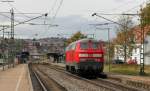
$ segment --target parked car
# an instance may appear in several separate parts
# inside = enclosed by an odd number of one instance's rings
[[[127,61],[127,64],[137,64],[137,61],[133,59],[131,59]]]
[[[120,59],[115,59],[111,62],[114,64],[124,64],[124,61]]]

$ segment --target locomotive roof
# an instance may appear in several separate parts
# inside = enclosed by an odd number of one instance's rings
[[[85,38],[87,39],[81,39],[76,41],[70,44],[74,44],[80,42],[86,42],[90,41],[90,40],[94,42],[99,42],[97,40],[89,38]]]
[[[95,39],[87,38],[84,39],[81,39],[71,43],[66,47],[66,49],[70,46],[77,43],[82,42],[86,42],[90,41],[95,42],[100,42]]]
[[[94,42],[99,42],[97,40],[89,38],[85,38],[87,39],[82,39],[75,42],[86,42],[90,41],[90,40]]]

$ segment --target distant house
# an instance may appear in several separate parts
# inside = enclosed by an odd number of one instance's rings
[[[133,30],[132,30],[135,36],[135,43],[136,43],[132,52],[132,57],[131,55],[132,60],[136,60],[139,65],[140,63],[140,55],[141,57],[140,53],[140,49],[142,45],[143,47],[143,43],[141,46],[141,41],[143,40],[141,34],[141,28],[139,26],[135,26],[137,27],[133,28]],[[150,65],[150,33],[149,35],[150,31],[150,26],[146,26],[145,28],[144,26],[144,41],[145,39],[144,46],[144,60],[145,58],[144,62],[146,65]]]
[[[133,33],[135,36],[134,35],[135,40],[135,44],[132,46],[134,47],[130,56],[127,56],[127,62],[130,58],[131,59],[137,62],[137,64],[140,64],[140,55],[141,57],[140,52],[141,47],[142,45],[143,47],[143,43],[141,46],[141,42],[143,39],[140,37],[142,37],[141,34],[141,30],[140,26],[138,26],[134,27],[131,31],[133,31]],[[150,65],[150,26],[146,26],[145,28],[144,26],[144,39],[145,39],[144,46],[144,60],[145,58],[144,62],[146,65]],[[124,49],[122,45],[115,45],[114,50],[114,59],[124,60]],[[128,47],[126,50],[128,54]]]
[[[120,45],[115,45],[114,48],[114,60],[117,60],[115,59],[120,60],[124,60],[124,48]]]
[[[131,59],[136,61],[138,65],[139,63],[140,65],[140,50],[141,44],[137,43],[139,44],[135,44],[133,49],[132,52]]]
[[[124,50],[125,52],[123,45],[115,45],[114,48],[114,60],[123,60],[121,61],[126,62],[124,59],[125,55],[125,54]],[[127,46],[126,50],[127,55],[129,53],[129,48]],[[128,55],[126,56],[128,60],[128,57],[129,59]]]

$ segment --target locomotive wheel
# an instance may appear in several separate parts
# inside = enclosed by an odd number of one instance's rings
[[[74,66],[71,66],[71,73],[75,74],[76,72],[76,71]]]

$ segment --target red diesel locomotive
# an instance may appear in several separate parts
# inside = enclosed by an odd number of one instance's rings
[[[97,75],[102,72],[103,72],[104,56],[104,52],[102,47],[102,43],[96,40],[92,39],[82,39],[77,41],[76,41],[70,44],[66,49],[66,70],[72,72],[72,73],[87,74]]]

